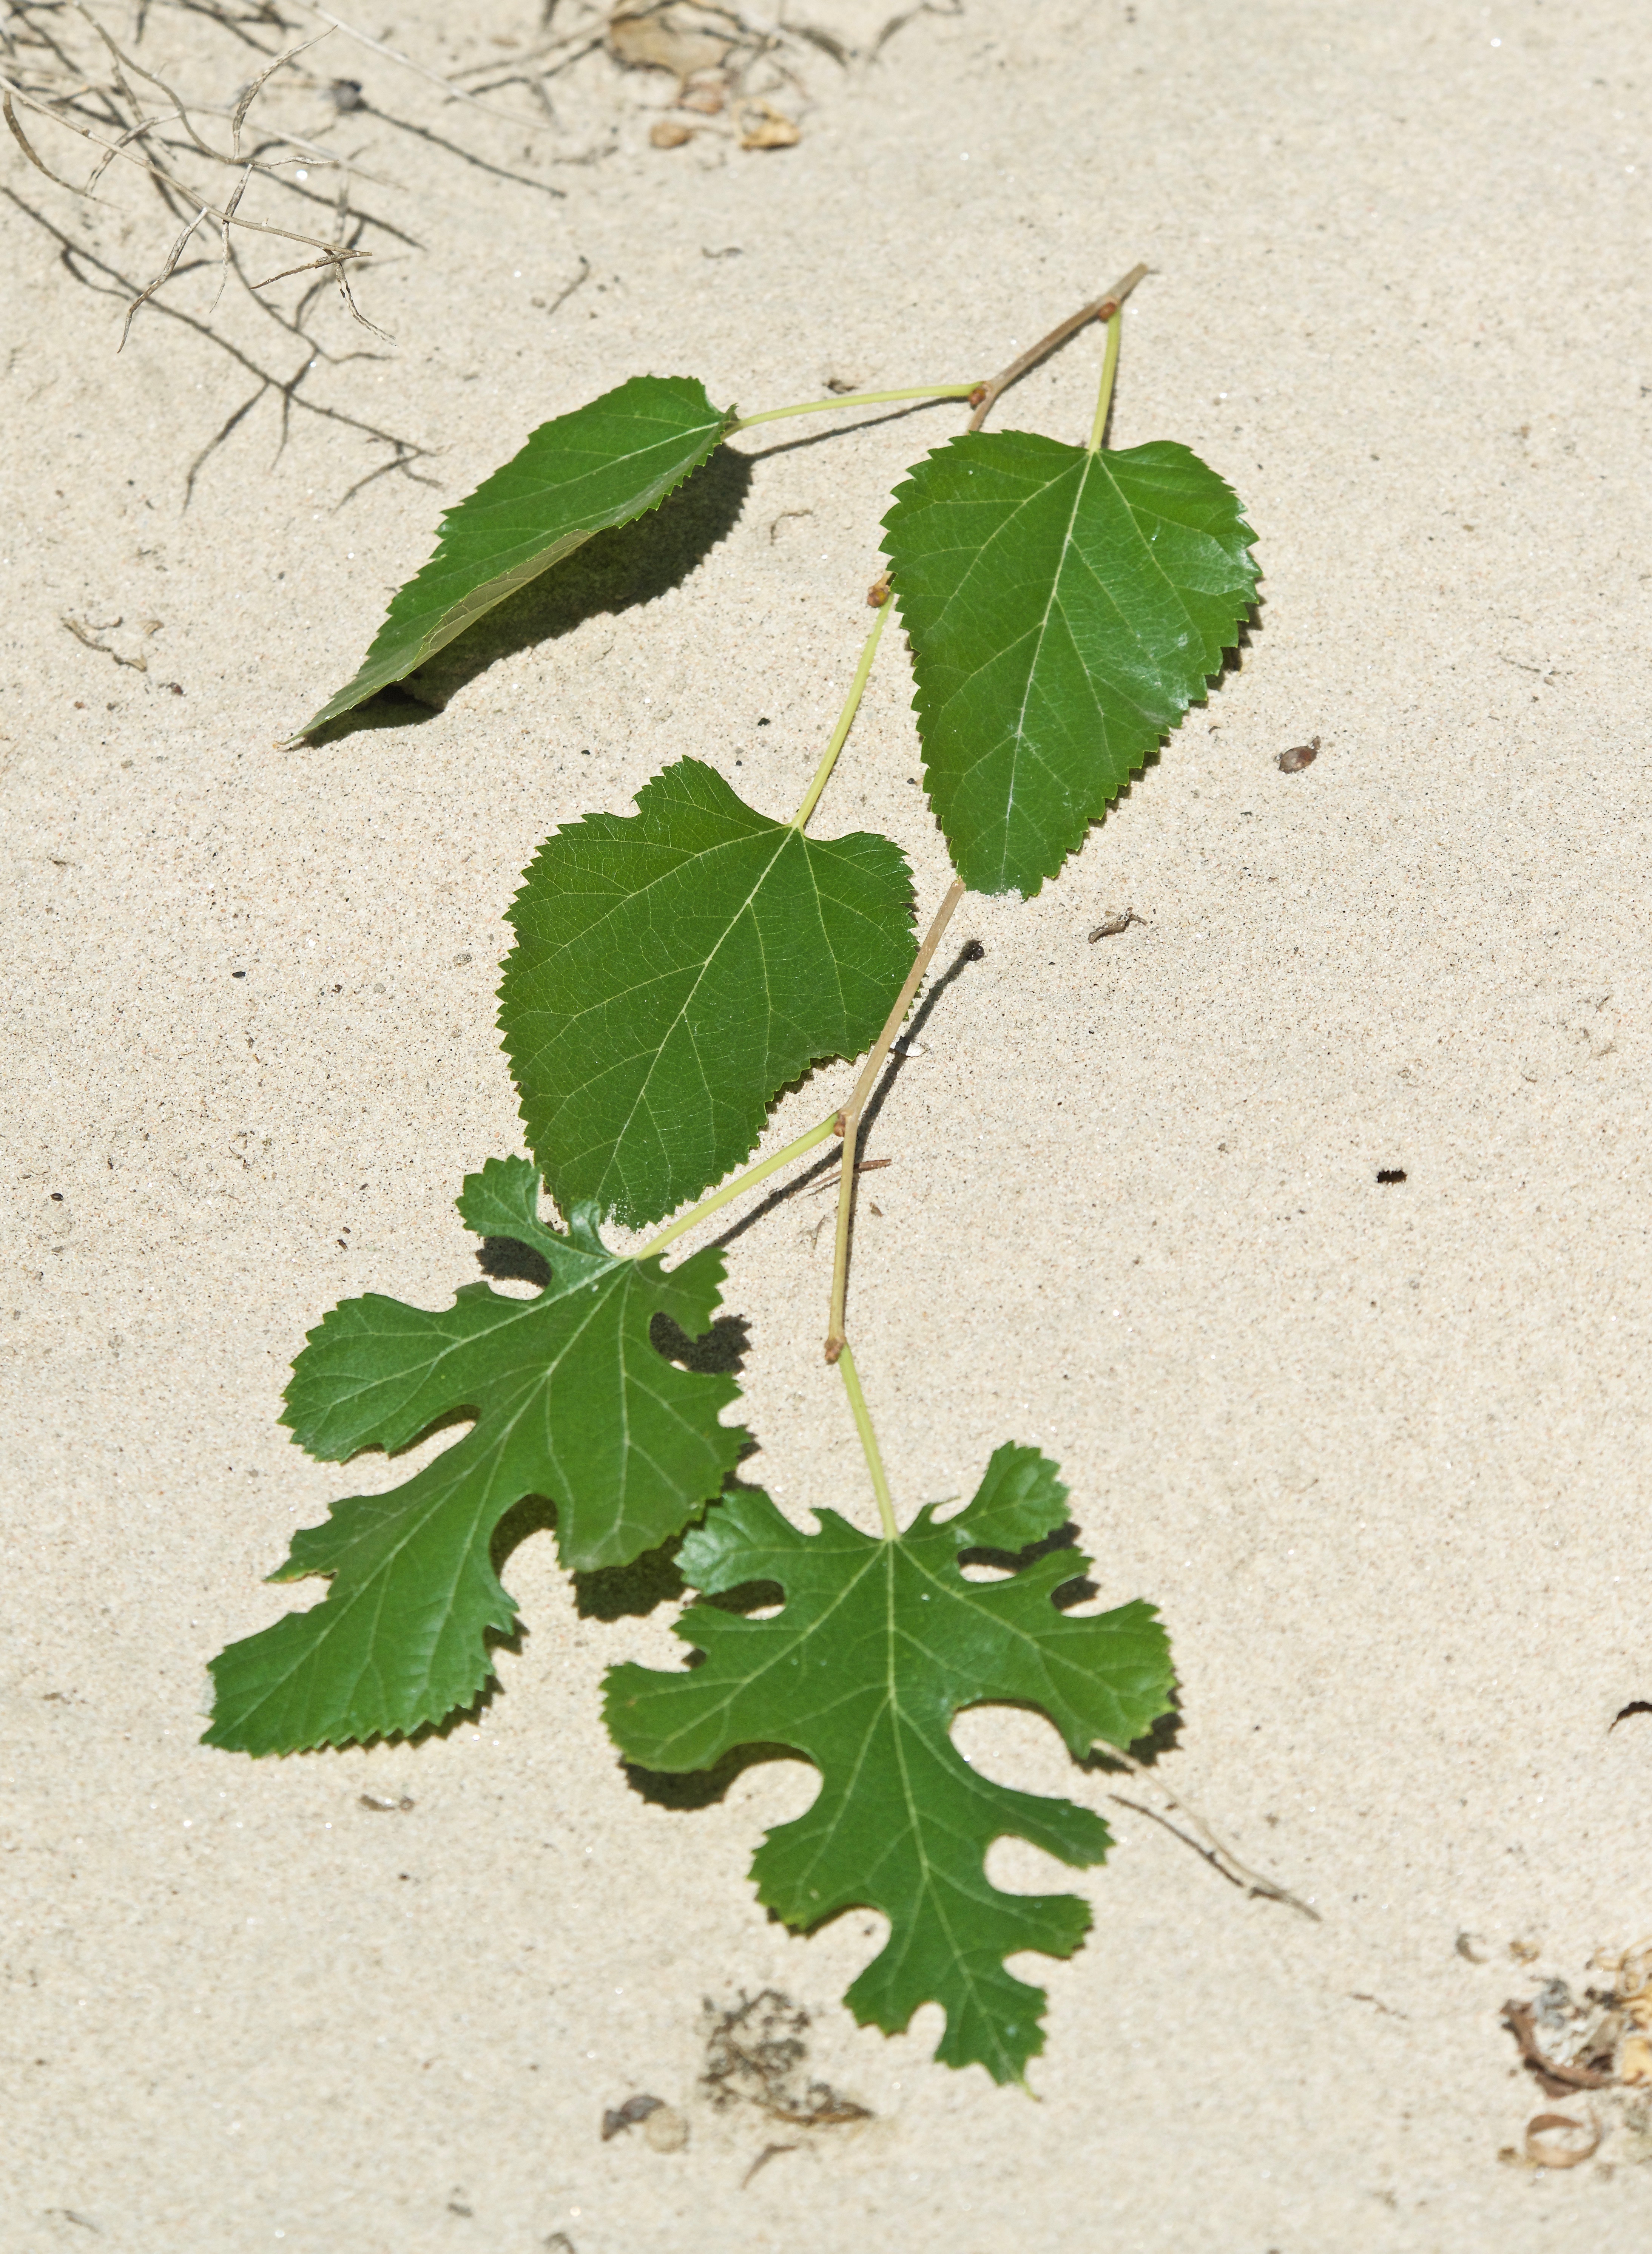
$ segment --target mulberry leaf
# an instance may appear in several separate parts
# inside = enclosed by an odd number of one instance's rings
[[[1170,441],[1096,453],[1029,433],[967,433],[925,458],[899,488],[884,522],[895,590],[913,654],[917,717],[929,797],[960,878],[975,891],[1036,894],[1217,672],[1255,598],[1257,575],[1240,501],[1225,482],[1186,447]]]
[[[998,1581],[966,1579],[959,1560],[970,1549],[1022,1550],[1063,1520],[1067,1496],[1053,1466],[1034,1450],[1004,1446],[970,1506],[939,1524],[928,1507],[897,1540],[867,1536],[827,1509],[815,1535],[796,1530],[760,1490],[738,1491],[683,1542],[677,1564],[690,1583],[710,1599],[750,1585],[778,1585],[785,1601],[770,1618],[696,1603],[676,1625],[704,1661],[679,1675],[626,1664],[610,1670],[605,1702],[610,1732],[627,1759],[654,1771],[700,1771],[743,1745],[783,1744],[816,1764],[822,1787],[807,1814],[769,1832],[752,1865],[760,1899],[791,1927],[808,1928],[849,1908],[872,1907],[892,1924],[886,1946],[850,1987],[846,1999],[860,2021],[898,2032],[922,2003],[940,2002],[948,2023],[937,2055],[954,2067],[979,2062],[999,2081],[1017,2080],[1042,2042],[1043,1992],[1009,1973],[1004,1957],[1026,1949],[1064,1958],[1077,1948],[1090,1922],[1088,1906],[1075,1896],[1010,1894],[988,1880],[984,1856],[996,1838],[1018,1836],[1075,1867],[1100,1863],[1111,1842],[1102,1817],[1073,1803],[1016,1791],[978,1774],[953,1746],[949,1725],[961,1708],[990,1700],[1038,1706],[1056,1724],[1075,1759],[1100,1743],[1128,1746],[1165,1711],[1172,1678],[1167,1642],[1152,1607],[1139,1600],[1095,1618],[1064,1614],[1051,1598],[1088,1562],[1068,1548],[1050,1551]]]
[[[461,1288],[450,1308],[430,1312],[375,1294],[340,1303],[324,1318],[296,1362],[284,1417],[299,1444],[323,1460],[342,1460],[367,1446],[396,1450],[455,1411],[474,1416],[472,1429],[396,1489],[335,1502],[326,1523],[298,1532],[275,1580],[331,1575],[326,1600],[228,1648],[213,1663],[216,1695],[208,1744],[256,1754],[368,1740],[436,1723],[475,1700],[489,1676],[487,1638],[511,1631],[516,1608],[494,1572],[490,1546],[503,1515],[528,1495],[556,1502],[559,1553],[565,1567],[622,1565],[678,1532],[721,1488],[747,1437],[718,1416],[738,1391],[730,1377],[692,1374],[667,1361],[650,1340],[650,1324],[663,1314],[691,1338],[705,1332],[719,1303],[722,1256],[704,1250],[667,1274],[657,1260],[624,1260],[605,1250],[587,1214],[576,1213],[565,1237],[537,1222],[533,1167],[519,1158],[491,1162],[466,1183],[459,1210],[478,1234],[516,1233],[548,1258],[552,1280],[531,1299],[506,1295],[480,1282]]]

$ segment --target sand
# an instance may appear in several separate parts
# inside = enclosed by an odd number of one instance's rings
[[[1549,2106],[1498,2022],[1506,2001],[1650,1928],[1646,1346],[1648,21],[1619,4],[966,0],[842,71],[818,48],[790,150],[648,144],[668,87],[596,57],[555,82],[556,130],[533,138],[359,47],[327,49],[377,108],[335,121],[317,94],[274,113],[323,141],[348,129],[387,186],[358,192],[415,237],[360,286],[393,349],[339,310],[305,394],[431,451],[340,500],[386,456],[346,425],[298,414],[283,453],[269,396],[189,468],[256,385],[201,331],[148,311],[117,358],[120,302],[80,284],[16,202],[5,206],[5,1077],[12,1222],[0,1326],[7,1373],[0,2244],[128,2253],[1096,2248],[1619,2253],[1652,2234],[1652,2172],[1614,2112],[1597,2159],[1566,2174],[1499,2162]],[[856,2028],[838,1999],[878,1943],[872,1916],[788,1936],[756,1906],[744,1872],[762,1828],[808,1802],[811,1773],[768,1764],[697,1810],[640,1797],[602,1733],[602,1667],[622,1656],[668,1663],[670,1606],[609,1620],[578,1610],[549,1536],[534,1536],[507,1573],[528,1630],[474,1723],[417,1745],[255,1763],[198,1744],[206,1660],[318,1591],[262,1584],[335,1495],[405,1474],[368,1456],[349,1474],[286,1442],[278,1399],[294,1352],[340,1296],[371,1287],[434,1306],[477,1272],[451,1202],[463,1172],[521,1144],[491,1025],[501,912],[547,831],[690,751],[788,812],[853,663],[878,527],[902,467],[960,426],[957,409],[752,433],[749,480],[724,472],[670,569],[571,615],[547,585],[490,640],[321,746],[276,747],[358,663],[388,593],[426,554],[441,508],[550,416],[638,371],[690,372],[749,410],[818,394],[968,377],[1004,360],[1139,257],[1153,269],[1128,315],[1114,443],[1173,436],[1199,449],[1245,496],[1266,575],[1241,668],[1195,712],[1085,850],[1031,904],[970,899],[985,959],[946,990],[872,1136],[880,1218],[863,1217],[851,1312],[863,1372],[905,1508],[976,1480],[1006,1438],[1038,1443],[1062,1465],[1107,1601],[1145,1595],[1163,1608],[1183,1685],[1163,1775],[1239,1852],[1311,1900],[1322,1922],[1247,1898],[1153,1816],[1147,1786],[1076,1770],[1030,1715],[970,1716],[964,1748],[994,1773],[1107,1815],[1118,1846],[1104,1869],[1070,1874],[1020,1846],[994,1849],[1001,1881],[1093,1902],[1089,1943],[1069,1964],[1023,1966],[1049,1989],[1036,2100],[930,2063],[939,2013],[898,2039]],[[874,1522],[837,1379],[823,1367],[823,1199],[786,1204],[730,1247],[754,1474],[806,1523],[817,1504]],[[704,2011],[774,1987],[811,2013],[809,2071],[871,2110],[858,2128],[789,2132],[702,2084]],[[817,824],[887,829],[938,900],[945,858],[920,798],[908,679],[892,636]],[[154,271],[172,230],[135,175],[88,228],[64,192],[8,154],[4,181],[122,273]],[[386,7],[362,27],[441,70],[522,34],[526,5]],[[1005,401],[1005,425],[1081,438],[1098,340],[1082,337]],[[178,9],[152,10],[142,53],[200,92],[240,82],[224,34]],[[218,331],[290,374],[304,356],[233,291]],[[682,2116],[686,2145],[599,2126],[640,2091]],[[815,0],[808,19],[864,46],[889,11]],[[778,1109],[776,1144],[820,1115],[845,1071]],[[164,299],[205,321],[210,269],[171,284]],[[83,646],[70,612],[146,672]]]

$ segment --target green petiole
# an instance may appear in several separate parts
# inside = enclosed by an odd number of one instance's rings
[[[786,406],[738,418],[726,427],[725,437],[761,424],[797,416],[850,409],[864,405],[899,402],[914,400],[966,397],[981,387],[979,380],[965,383],[921,386],[909,388],[846,395],[814,402]]]
[[[1120,349],[1122,325],[1122,310],[1116,304],[1106,322],[1106,339],[1097,402],[1088,451],[1093,456],[1101,450],[1113,391]]]
[[[749,1187],[754,1186],[794,1159],[823,1143],[835,1130],[840,1114],[836,1110],[815,1127],[766,1159],[748,1169],[690,1210],[629,1257],[637,1260],[650,1258],[664,1251],[676,1240]]]
[[[890,607],[890,599],[886,597],[865,642],[846,698],[825,752],[791,826],[801,832],[804,829],[828,781],[857,712]]]
[[[891,1490],[868,1409],[848,1343],[844,1344],[837,1359],[875,1492],[885,1539],[896,1540],[899,1535]]]

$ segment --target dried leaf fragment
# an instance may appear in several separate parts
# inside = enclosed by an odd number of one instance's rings
[[[694,129],[676,120],[663,120],[652,126],[649,136],[650,144],[658,149],[671,149],[684,145],[694,137]]]
[[[64,614],[61,622],[84,646],[101,654],[108,654],[118,666],[147,674],[147,658],[142,652],[136,657],[126,657],[110,644],[99,640],[86,622],[71,614]],[[116,618],[105,631],[122,626],[123,619]]]
[[[1618,2078],[1625,2086],[1641,2088],[1652,2087],[1652,2041],[1643,2033],[1628,2037],[1623,2042],[1618,2056]]]
[[[606,44],[615,59],[626,66],[672,70],[681,80],[700,71],[718,69],[736,42],[732,29],[719,28],[723,12],[682,4],[684,0],[656,0],[656,4],[636,4],[636,0],[621,0],[610,17]]]
[[[1311,765],[1318,755],[1321,741],[1320,735],[1316,735],[1306,743],[1288,748],[1278,755],[1277,764],[1281,772],[1287,774],[1298,773]]]
[[[1598,2123],[1584,2123],[1553,2112],[1534,2116],[1525,2128],[1525,2156],[1534,2166],[1556,2169],[1574,2167],[1591,2159],[1599,2147],[1601,2133]]]
[[[1551,2056],[1539,2042],[1536,2031],[1534,2006],[1511,1999],[1503,2006],[1503,2020],[1519,2045],[1523,2063],[1530,2068],[1547,2095],[1564,2096],[1568,2090],[1604,2087],[1613,2081],[1611,2073],[1582,2065],[1564,2062]]]

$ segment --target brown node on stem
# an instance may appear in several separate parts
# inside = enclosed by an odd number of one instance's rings
[[[889,598],[892,582],[891,571],[885,570],[868,589],[865,599],[868,606],[876,609],[883,607]]]
[[[979,408],[987,398],[989,388],[985,383],[976,385],[970,393],[967,403],[973,409]]]

